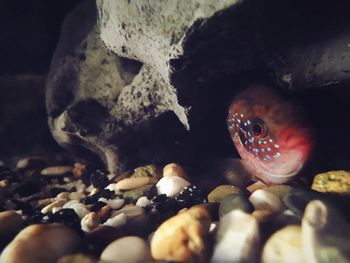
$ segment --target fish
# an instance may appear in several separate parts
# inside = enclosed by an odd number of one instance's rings
[[[227,117],[227,124],[231,139],[242,160],[243,165],[253,176],[267,185],[282,184],[291,180],[297,176],[311,157],[314,144],[313,129],[304,116],[301,106],[281,95],[270,87],[266,85],[254,85],[245,89],[234,98],[229,107]]]

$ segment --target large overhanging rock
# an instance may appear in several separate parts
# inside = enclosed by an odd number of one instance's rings
[[[300,26],[299,15],[305,7],[295,8],[294,1],[280,1],[284,4],[269,0],[264,1],[210,0],[185,1],[179,0],[149,1],[107,0],[85,0],[66,19],[62,29],[61,37],[53,58],[47,85],[46,101],[51,131],[57,141],[64,146],[76,150],[87,149],[99,155],[105,162],[110,172],[117,172],[129,166],[144,162],[186,159],[191,152],[185,145],[191,144],[190,148],[202,153],[217,150],[231,152],[232,148],[225,126],[226,105],[236,89],[241,77],[248,79],[261,77],[257,72],[270,76],[280,86],[293,90],[339,82],[350,78],[350,53],[348,32],[331,30],[338,25],[336,16],[326,22],[318,18],[320,23],[313,25],[318,30],[325,22],[330,30],[320,33],[321,38],[304,34],[296,39],[289,31],[297,31]],[[307,27],[310,32],[318,32],[311,26]],[[349,19],[340,20],[348,26]]]

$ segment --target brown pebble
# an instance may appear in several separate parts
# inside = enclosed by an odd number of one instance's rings
[[[214,202],[220,203],[227,195],[234,194],[240,195],[244,193],[241,189],[235,186],[231,185],[219,185],[209,193],[207,197],[209,202],[212,203],[216,203]]]
[[[178,164],[174,163],[171,163],[164,166],[163,171],[163,176],[177,176],[181,177],[186,180],[189,181],[188,175],[187,174],[182,167]]]
[[[118,182],[115,187],[116,187],[117,190],[123,191],[135,189],[139,187],[141,187],[148,184],[153,184],[157,183],[158,180],[156,178],[150,177],[135,177],[131,178],[126,178]]]
[[[273,216],[277,215],[269,210],[254,210],[251,215],[259,222],[257,223],[263,223],[268,222]]]
[[[21,216],[15,211],[11,210],[7,210],[7,211],[0,212],[0,237],[2,237],[10,235],[19,231],[21,228],[23,224],[23,220]]]
[[[9,185],[9,181],[6,179],[4,179],[0,181],[0,187],[5,188]]]
[[[185,211],[178,214],[165,221],[156,231],[153,236],[151,242],[151,252],[154,259],[158,260],[182,262],[207,262],[206,249],[206,241],[205,237],[209,231],[211,220],[209,215],[205,208],[197,207],[193,207]]]
[[[71,174],[73,170],[73,167],[71,166],[57,166],[53,167],[50,167],[46,168],[41,171],[41,175],[46,176],[67,176],[67,174]]]
[[[87,165],[83,163],[77,162],[74,165],[74,167],[72,171],[72,172],[74,176],[79,178],[80,177],[87,171]]]

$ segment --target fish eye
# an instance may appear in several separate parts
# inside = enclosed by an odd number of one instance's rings
[[[267,134],[267,128],[265,122],[258,118],[252,120],[251,130],[255,137],[261,138],[265,138]]]

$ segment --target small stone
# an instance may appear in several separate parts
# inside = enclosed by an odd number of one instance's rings
[[[249,197],[249,200],[253,205],[256,210],[268,210],[274,213],[278,213],[284,210],[286,208],[285,207],[280,199],[273,194],[264,190],[261,189],[256,191]]]
[[[79,178],[83,177],[83,176],[87,171],[87,164],[81,163],[82,162],[77,162],[73,164],[75,165],[74,166],[73,171],[72,171],[74,176]]]
[[[136,168],[131,176],[132,177],[134,178],[139,177],[151,177],[157,180],[158,180],[162,177],[160,169],[157,166],[153,165],[148,165],[144,166]]]
[[[350,194],[350,172],[341,170],[339,171],[332,171],[316,175],[313,180],[312,186],[311,188],[316,191],[326,193],[348,194]]]
[[[91,176],[90,181],[91,179],[91,183],[95,188],[100,189],[105,188],[110,182],[108,178],[106,173],[100,170],[96,170]]]
[[[181,208],[190,207],[194,205],[199,204],[206,203],[207,201],[205,196],[201,190],[197,186],[193,185],[188,185],[190,186],[187,186],[177,195],[176,200]]]
[[[122,208],[118,210],[113,211],[112,216],[115,216],[122,213],[126,216],[128,220],[135,217],[142,215],[145,213],[144,209],[141,207],[130,204],[128,205],[126,205]]]
[[[210,262],[258,262],[260,239],[260,234],[258,222],[254,217],[240,210],[234,210],[224,215],[220,220],[218,230],[216,236],[216,241],[213,255]]]
[[[279,230],[272,235],[267,241],[264,246],[262,253],[262,263],[277,263],[300,262],[307,262],[304,258],[302,248],[301,231],[301,227],[297,225],[289,225]]]
[[[151,252],[154,259],[168,261],[193,262],[206,262],[206,236],[210,228],[211,220],[205,208],[193,207],[166,220],[155,232],[151,241]]]
[[[71,200],[67,202],[63,205],[63,208],[72,208],[72,206],[80,202],[77,200]]]
[[[116,227],[123,225],[127,222],[127,217],[124,213],[120,213],[113,217],[108,219],[103,225],[107,226]]]
[[[138,188],[146,185],[153,184],[157,183],[158,180],[156,178],[150,177],[132,177],[130,178],[126,178],[118,182],[115,187],[116,187],[117,190],[122,191],[130,190]]]
[[[24,262],[28,263],[47,262],[56,262],[61,256],[73,253],[79,248],[81,241],[77,233],[70,228],[60,224],[50,224],[48,225],[31,225],[22,230],[8,245],[2,252],[0,259],[0,263],[20,263]]]
[[[72,200],[79,200],[84,197],[84,194],[77,192],[73,192],[69,194],[69,199]]]
[[[295,187],[294,187],[287,185],[273,185],[275,186],[270,186],[263,189],[263,190],[273,194],[281,200],[283,200],[284,197],[290,194],[294,191],[295,191]]]
[[[89,213],[89,211],[87,209],[84,205],[80,203],[75,203],[77,204],[73,204],[70,208],[74,210],[79,217],[79,218],[83,218],[85,215]]]
[[[254,209],[253,205],[250,203],[248,199],[244,196],[233,194],[227,196],[221,201],[219,209],[219,216],[220,218],[226,214],[234,210],[239,210],[243,211],[247,213],[251,213]]]
[[[97,214],[96,212],[91,212],[87,214],[81,219],[81,229],[85,232],[90,232],[94,230],[100,223],[100,219]]]
[[[135,236],[128,236],[121,238],[114,241],[107,246],[102,253],[100,259],[104,262],[131,262],[129,263],[136,262],[149,262],[153,261],[150,251],[150,248],[147,242],[143,239],[139,237]]]
[[[265,223],[269,221],[275,216],[275,213],[274,213],[269,210],[254,210],[251,215],[259,222],[257,223]]]
[[[163,177],[170,176],[177,176],[181,177],[186,180],[189,181],[188,175],[187,174],[182,167],[178,164],[174,163],[171,163],[164,166],[163,171]]]
[[[67,176],[67,174],[72,174],[73,168],[72,166],[57,166],[55,167],[50,167],[46,168],[41,171],[41,175],[46,176]]]
[[[20,230],[23,224],[23,220],[21,215],[20,215],[15,211],[11,210],[7,210],[7,211],[0,212],[0,237],[2,237],[3,238],[16,233]]]
[[[107,203],[109,207],[115,210],[119,209],[120,208],[124,205],[125,201],[124,199],[110,199],[105,203]]]
[[[57,200],[41,209],[41,211],[43,214],[47,214],[47,213],[51,212],[54,207],[61,207],[65,204],[65,200],[60,199],[58,200]]]
[[[37,156],[33,156],[35,157],[29,157],[18,160],[16,166],[17,169],[40,169],[45,167],[47,163],[47,159],[43,157]]]
[[[139,198],[136,203],[136,206],[145,207],[146,207],[151,204],[151,201],[145,196],[143,196]]]
[[[152,187],[152,185],[147,185],[131,190],[127,191],[123,193],[123,199],[127,200],[134,203],[141,197],[147,195],[150,190]]]
[[[97,263],[98,261],[98,260],[89,255],[83,254],[73,254],[71,255],[67,255],[60,258],[57,263]]]
[[[151,204],[152,207],[157,211],[161,213],[170,212],[171,214],[172,215],[179,210],[180,207],[179,206],[177,201],[173,198],[169,197],[164,194],[160,195],[159,195],[152,199]]]
[[[218,186],[214,189],[208,194],[208,201],[212,203],[215,202],[216,202],[220,203],[224,197],[230,194],[235,194],[239,195],[244,193],[241,189],[232,185],[222,185]]]
[[[160,179],[156,185],[158,193],[159,194],[165,194],[170,197],[174,197],[178,195],[185,187],[190,185],[190,183],[184,179],[180,177],[176,176],[167,176],[169,177],[164,177]]]
[[[80,229],[80,219],[77,214],[73,209],[60,209],[60,210],[53,214],[49,215],[49,220],[48,218],[47,223],[61,223],[72,227],[76,229]]]
[[[70,192],[62,192],[58,194],[57,194],[56,198],[57,200],[60,199],[64,200],[68,200],[70,195]]]

